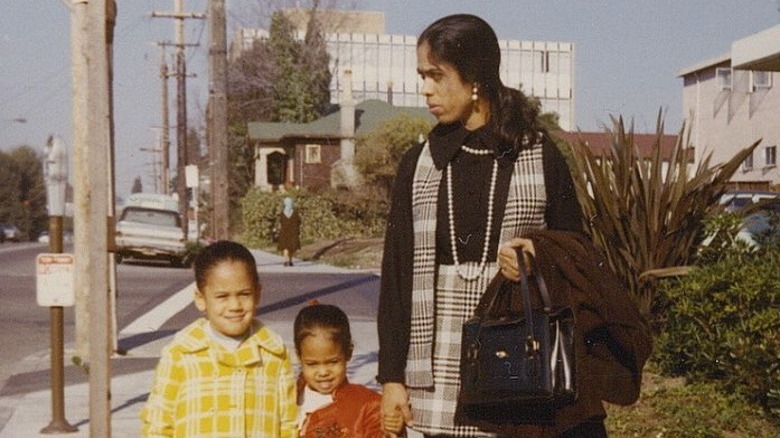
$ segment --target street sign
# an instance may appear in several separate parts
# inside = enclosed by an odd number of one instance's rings
[[[36,296],[38,305],[45,307],[68,307],[75,305],[74,272],[74,258],[73,254],[63,253],[41,253],[36,258]]]
[[[194,188],[199,186],[199,169],[197,165],[186,165],[185,168],[185,184],[187,188]]]

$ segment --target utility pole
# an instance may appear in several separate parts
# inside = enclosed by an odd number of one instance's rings
[[[89,189],[89,180],[77,176],[88,174],[89,152],[86,147],[87,139],[87,93],[89,86],[87,79],[87,53],[86,49],[87,15],[87,0],[72,0],[70,7],[71,24],[72,102],[73,144],[74,188],[74,249],[87,248],[90,232],[88,226],[82,224],[81,218],[87,217],[91,209],[88,199]],[[90,267],[86,257],[77,257],[75,261],[74,286],[76,296],[74,308],[77,356],[83,361],[88,361],[89,337]],[[90,252],[84,251],[84,255]]]
[[[187,151],[187,124],[186,101],[186,71],[184,33],[184,20],[190,18],[205,18],[204,14],[184,13],[183,8],[184,0],[174,0],[174,13],[164,13],[152,12],[153,17],[175,18],[176,73],[177,83],[177,182],[176,190],[179,198],[179,211],[182,218],[184,235],[188,236],[188,204],[187,189],[185,179],[185,167],[189,163]]]
[[[168,87],[168,78],[169,74],[167,65],[165,49],[163,45],[161,52],[161,59],[160,74],[162,89],[161,99],[162,103],[161,113],[162,117],[161,129],[160,146],[162,157],[162,167],[161,178],[162,194],[168,195],[170,191],[170,180],[169,176],[170,164],[170,145]]]
[[[90,395],[90,437],[110,438],[110,363],[112,323],[110,315],[112,289],[108,253],[109,216],[113,215],[111,192],[113,188],[113,167],[111,150],[113,142],[111,88],[111,66],[113,33],[116,17],[116,5],[114,0],[71,0],[71,34],[73,89],[74,163],[74,246],[76,250],[75,269],[77,343],[80,355],[88,357],[90,365],[89,379]]]
[[[225,4],[225,0],[210,0],[208,14],[210,34],[209,65],[210,65],[209,76],[210,81],[207,117],[208,146],[211,164],[211,189],[212,223],[213,237],[220,240],[229,238],[229,192],[228,188],[229,160],[229,153],[227,141],[227,54]]]

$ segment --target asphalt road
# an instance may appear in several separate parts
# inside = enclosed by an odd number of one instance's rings
[[[35,257],[40,253],[50,252],[48,244],[38,243],[6,243],[0,244],[0,296],[2,300],[0,307],[0,352],[0,389],[14,370],[14,365],[29,355],[50,349],[51,312],[49,308],[38,306],[36,299]],[[117,321],[120,328],[155,306],[169,295],[178,291],[191,282],[192,274],[188,269],[175,269],[164,265],[138,264],[120,264],[117,269]],[[73,342],[75,338],[75,312],[72,306],[63,309],[64,321],[63,327],[65,343]],[[64,252],[71,252],[73,247],[66,246]]]

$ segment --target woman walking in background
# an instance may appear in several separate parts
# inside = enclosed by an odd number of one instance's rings
[[[293,257],[296,251],[301,248],[300,234],[301,218],[298,212],[294,207],[294,203],[292,197],[285,197],[283,201],[283,208],[279,216],[279,235],[277,245],[278,250],[281,251],[285,259],[284,266],[293,266]]]

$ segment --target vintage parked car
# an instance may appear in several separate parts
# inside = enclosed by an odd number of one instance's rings
[[[8,241],[19,242],[21,239],[21,232],[15,225],[8,223],[0,223],[0,229],[2,229],[3,236],[1,241],[6,240],[4,241]]]
[[[64,231],[62,237],[62,244],[73,244],[73,234],[68,231]],[[41,243],[50,243],[50,235],[48,231],[44,231],[39,234],[37,241]]]
[[[155,260],[165,260],[177,267],[189,265],[188,253],[181,218],[178,212],[166,209],[132,206],[127,206],[123,210],[116,225],[115,241],[116,245],[116,259],[119,264],[126,258]]]
[[[767,239],[777,239],[780,234],[780,198],[766,199],[757,203],[752,207],[746,210],[746,214],[742,220],[737,238],[744,240],[751,246],[756,247],[761,246],[761,242]]]
[[[735,212],[749,207],[762,201],[770,199],[780,199],[780,192],[764,190],[733,190],[727,192],[721,196],[719,203],[724,206],[727,212]]]

